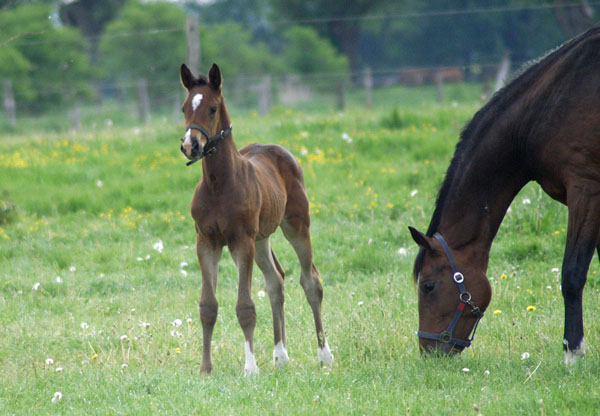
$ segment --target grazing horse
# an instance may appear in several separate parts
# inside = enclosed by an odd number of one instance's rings
[[[569,41],[530,67],[498,93],[477,113],[464,129],[437,197],[435,208],[426,235],[409,226],[413,239],[420,247],[414,266],[414,276],[418,289],[419,339],[421,351],[459,352],[469,345],[477,325],[491,299],[491,287],[485,275],[492,242],[512,200],[527,182],[536,181],[549,196],[568,207],[568,232],[562,268],[562,292],[565,306],[564,341],[565,363],[572,363],[585,352],[582,312],[582,295],[590,262],[600,239],[600,28],[594,28]]]
[[[272,311],[275,347],[273,354],[275,364],[283,364],[289,361],[286,345],[284,314],[284,272],[271,248],[269,237],[279,226],[297,254],[301,268],[301,284],[313,313],[318,341],[317,358],[327,366],[332,365],[333,357],[322,326],[321,307],[323,292],[318,272],[312,260],[309,208],[301,167],[289,151],[278,145],[251,144],[238,151],[233,140],[232,126],[221,90],[222,78],[220,68],[214,63],[207,79],[203,76],[195,77],[185,64],[180,67],[181,82],[188,92],[182,111],[185,115],[186,132],[180,149],[191,163],[202,159],[202,177],[196,188],[190,207],[197,234],[197,252],[202,274],[202,288],[199,306],[203,332],[203,351],[201,372],[211,373],[211,339],[218,312],[216,294],[218,265],[223,246],[227,245],[238,270],[239,285],[236,313],[245,338],[245,374],[258,373],[254,354],[253,337],[256,320],[255,306],[251,296],[251,281],[254,260],[263,273]]]

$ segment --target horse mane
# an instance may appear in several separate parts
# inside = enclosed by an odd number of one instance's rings
[[[208,80],[205,75],[199,74],[198,78],[194,78],[194,86],[201,86],[208,85]]]
[[[589,38],[600,34],[600,27],[594,27],[549,52],[525,68],[509,83],[495,94],[474,116],[462,131],[453,156],[437,196],[434,211],[426,235],[432,237],[437,230],[439,226],[444,208],[460,166],[466,154],[476,148],[484,134],[480,134],[490,129],[499,112],[527,92],[534,81],[543,73],[574,48]],[[413,269],[413,276],[415,283],[424,261],[424,249],[421,248],[416,257]]]

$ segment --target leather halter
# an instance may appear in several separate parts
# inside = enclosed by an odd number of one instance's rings
[[[199,158],[195,160],[187,162],[185,166],[188,166],[203,158],[205,156],[209,156],[217,152],[217,145],[227,136],[231,133],[232,129],[232,123],[227,129],[223,130],[216,135],[211,137],[207,131],[201,126],[197,124],[192,123],[186,127],[186,132],[191,129],[195,129],[199,131],[207,138],[207,142],[202,151]],[[213,146],[207,149],[208,145],[212,145]]]
[[[434,236],[441,244],[447,257],[453,272],[453,281],[458,285],[460,302],[456,311],[449,325],[446,330],[440,333],[433,333],[417,331],[418,337],[426,339],[433,340],[448,344],[465,348],[469,347],[474,338],[476,330],[480,320],[484,315],[480,308],[474,305],[471,299],[471,294],[466,289],[464,282],[464,275],[458,270],[447,244],[441,234],[435,232]],[[467,304],[472,308],[472,312],[477,318],[471,337],[467,340],[458,339],[453,337],[453,332],[464,310]]]

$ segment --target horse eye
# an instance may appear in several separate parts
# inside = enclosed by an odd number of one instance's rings
[[[435,287],[435,282],[429,282],[422,285],[422,291],[426,294],[430,293]]]
[[[216,114],[217,108],[217,106],[214,106],[210,108],[210,114],[212,115]]]

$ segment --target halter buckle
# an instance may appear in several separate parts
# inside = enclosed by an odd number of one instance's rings
[[[443,331],[439,336],[440,341],[444,343],[448,343],[450,342],[452,338],[452,334],[446,331]]]
[[[460,272],[455,272],[453,276],[454,281],[459,284],[464,282],[464,275]]]

